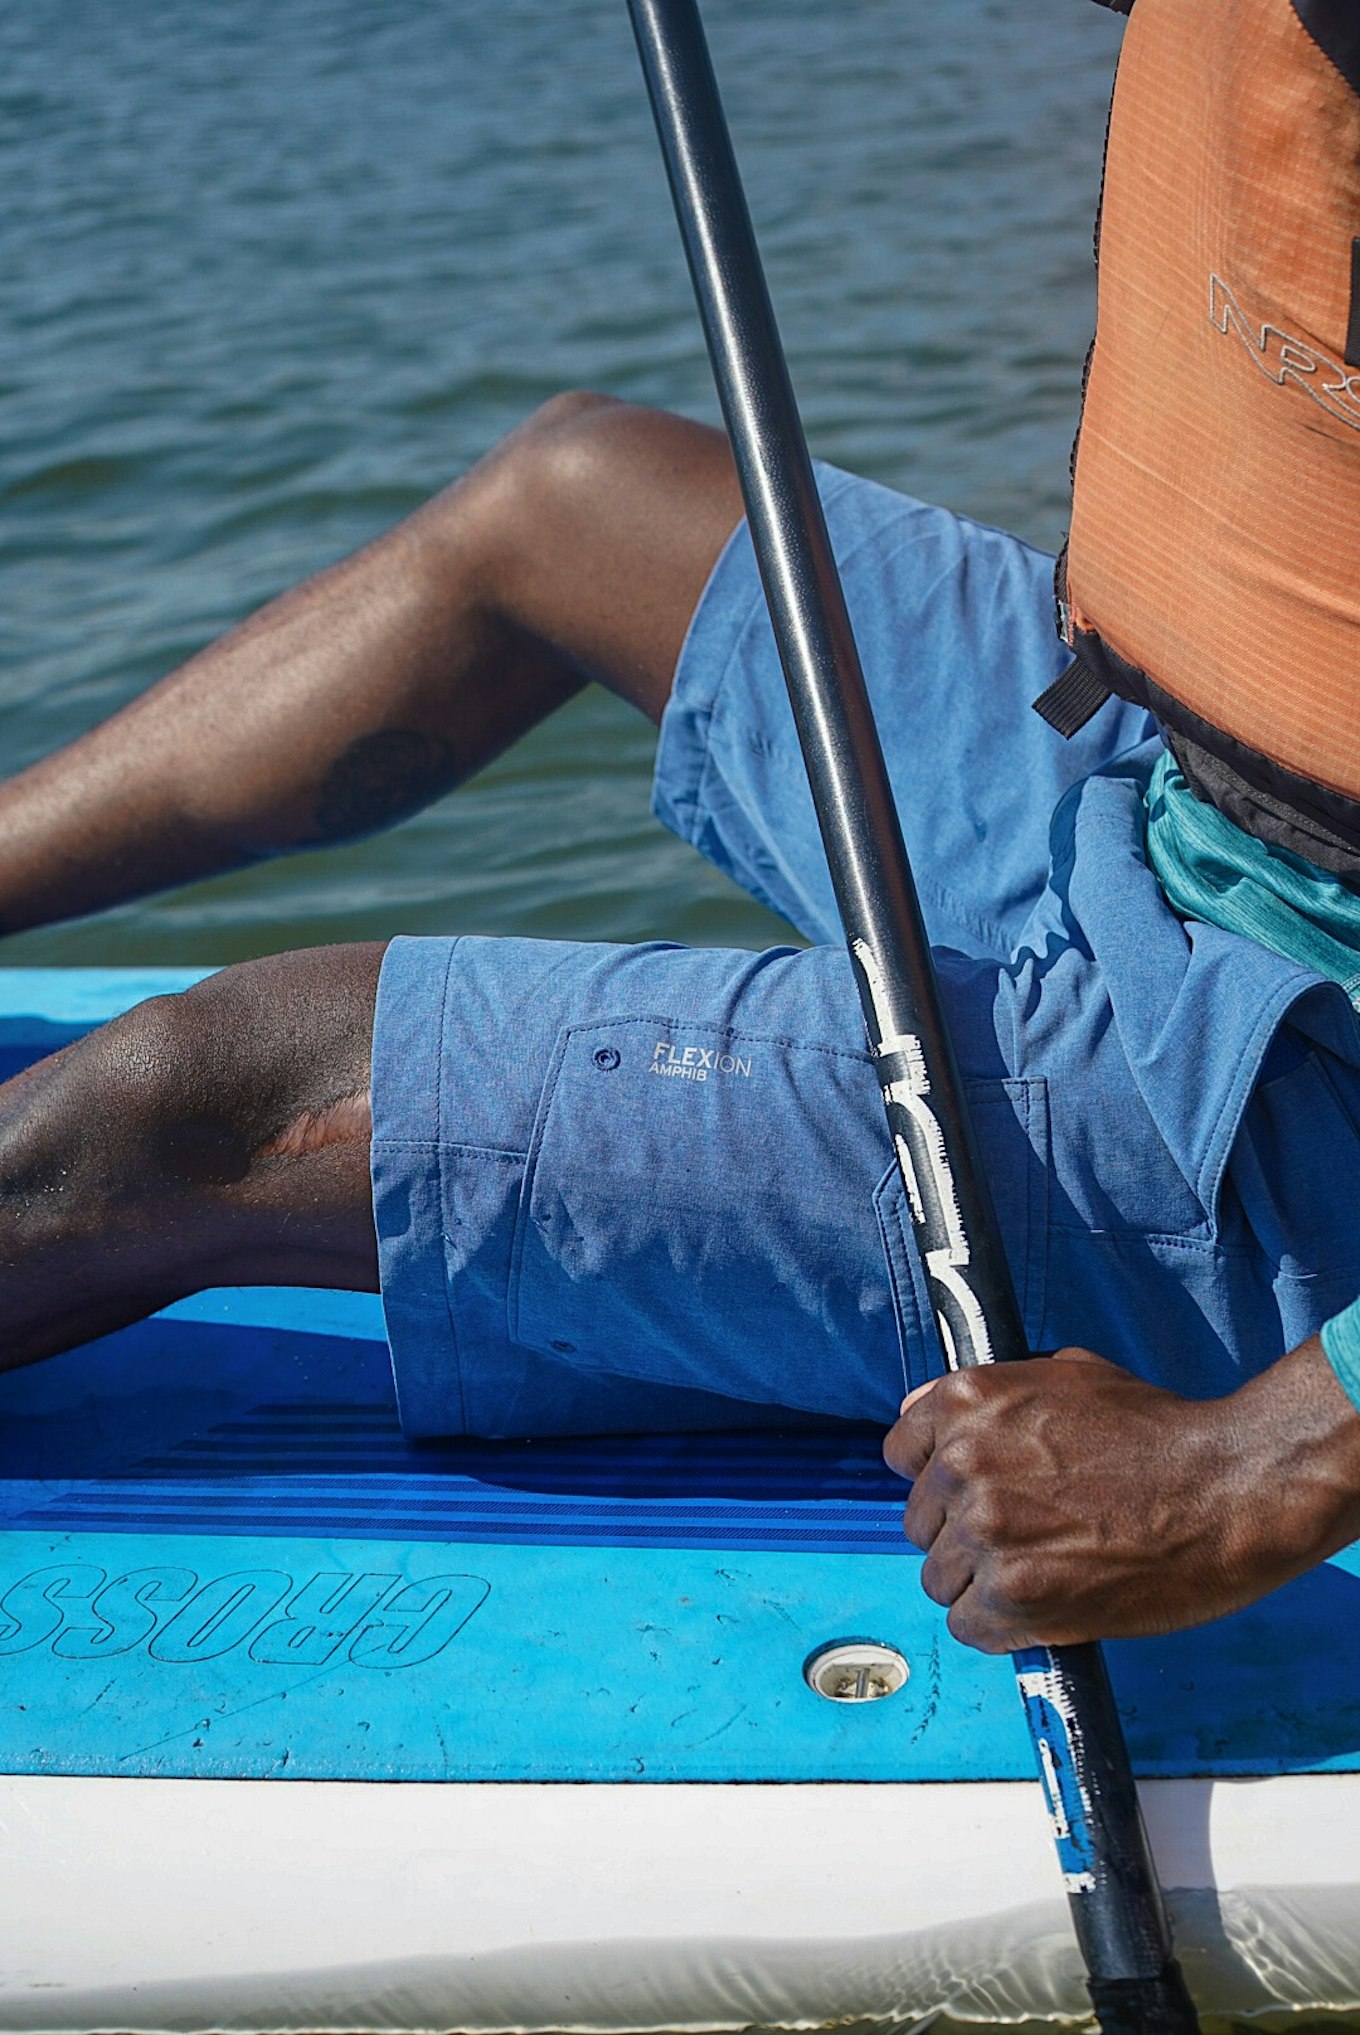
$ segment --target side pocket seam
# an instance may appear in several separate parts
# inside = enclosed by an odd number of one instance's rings
[[[532,1196],[542,1144],[571,1038],[576,1032],[599,1027],[566,1025],[559,1030],[551,1065],[541,1093],[522,1175],[505,1299],[507,1342],[514,1347],[521,1347],[520,1328],[521,1269],[531,1211]]]

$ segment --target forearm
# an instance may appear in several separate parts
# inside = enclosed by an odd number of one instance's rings
[[[1241,1439],[1241,1476],[1236,1480],[1232,1517],[1240,1534],[1243,1576],[1261,1584],[1253,1596],[1305,1570],[1360,1537],[1360,1416],[1342,1387],[1318,1337],[1313,1337],[1223,1402]]]

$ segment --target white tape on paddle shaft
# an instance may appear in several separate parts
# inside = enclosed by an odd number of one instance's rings
[[[875,1019],[868,1040],[875,1059],[895,1058],[902,1063],[902,1073],[880,1085],[914,1222],[921,1229],[927,1224],[926,1206],[911,1144],[893,1121],[893,1110],[901,1111],[914,1129],[917,1151],[924,1158],[935,1208],[946,1242],[922,1252],[927,1278],[948,1293],[964,1324],[974,1364],[996,1361],[985,1314],[965,1275],[972,1261],[943,1132],[928,1099],[932,1087],[919,1035],[892,1031],[883,973],[874,950],[860,937],[852,941],[852,952],[867,984]],[[949,1368],[958,1369],[963,1361],[945,1309],[937,1305],[934,1311]]]
[[[1087,1777],[1085,1748],[1068,1687],[1047,1649],[1032,1649],[1016,1657],[1017,1680],[1039,1760],[1040,1774],[1066,1891],[1070,1894],[1090,1892],[1096,1887],[1094,1845],[1095,1809]]]

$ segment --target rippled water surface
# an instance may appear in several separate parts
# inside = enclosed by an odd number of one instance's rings
[[[119,0],[20,0],[6,12],[0,114],[5,259],[0,264],[0,768],[17,769],[80,731],[278,589],[362,543],[459,471],[541,398],[582,383],[709,418],[717,414],[621,0],[510,0],[433,9],[414,0]],[[711,0],[710,30],[814,451],[1054,545],[1064,522],[1067,453],[1093,303],[1089,233],[1117,20],[1084,0]],[[649,729],[611,701],[587,695],[467,789],[381,840],[271,865],[6,945],[11,962],[217,960],[317,940],[446,929],[763,944],[783,931],[648,818]]]

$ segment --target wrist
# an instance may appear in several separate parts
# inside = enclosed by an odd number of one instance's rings
[[[1360,1535],[1360,1416],[1334,1372],[1319,1337],[1312,1337],[1221,1404],[1242,1478],[1238,1521],[1239,1556],[1268,1589],[1322,1560]]]

